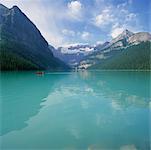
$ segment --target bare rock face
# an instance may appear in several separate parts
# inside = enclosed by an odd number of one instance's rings
[[[133,35],[134,35],[134,33],[126,29],[127,30],[124,30],[121,34],[116,37],[117,38],[112,39],[111,43],[115,43],[122,40],[126,40]]]
[[[149,53],[150,49],[149,45],[151,40],[151,34],[146,32],[144,32],[134,33],[128,30],[124,30],[122,33],[115,38],[111,40],[106,47],[96,53],[94,53],[88,56],[79,63],[79,68],[84,66],[85,68],[98,64],[98,66],[102,66],[102,65],[106,60],[106,63],[109,59],[113,59],[117,57],[117,55],[123,59],[117,58],[119,59],[119,63],[120,65],[120,61],[129,61],[129,58],[133,59],[138,58],[142,58],[140,57],[144,56],[144,58],[138,60],[141,62],[146,65],[143,66],[149,66],[148,59],[149,60],[147,56]],[[125,52],[128,51],[127,54],[127,56],[126,56],[122,53]],[[136,65],[134,62],[134,66],[138,66],[139,62],[138,61]],[[132,66],[127,63],[125,63],[127,66],[132,67],[133,65]],[[136,53],[139,52],[139,54]],[[117,61],[116,64],[118,64]],[[135,56],[130,56],[133,55]]]
[[[125,30],[115,38],[111,40],[109,44],[108,43],[108,48],[111,49],[119,48],[120,47],[124,47],[128,45],[128,41],[129,37],[132,37],[130,36],[134,35],[134,33],[126,29],[127,30]]]
[[[129,38],[128,40],[129,44],[138,44],[142,42],[151,41],[151,34],[147,32],[140,32],[138,33],[137,33],[130,37]]]

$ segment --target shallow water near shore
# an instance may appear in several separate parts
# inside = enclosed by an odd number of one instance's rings
[[[132,150],[148,150],[150,145],[150,133],[149,126],[150,110],[149,106],[150,98],[150,72],[122,71],[85,71],[81,72],[62,72],[46,73],[43,75],[37,75],[33,72],[1,72],[1,86],[0,109],[0,116],[1,120],[0,129],[0,149],[4,150],[7,149],[42,149],[74,150],[78,149],[87,150],[92,150],[97,149],[102,150],[123,150],[127,149]]]

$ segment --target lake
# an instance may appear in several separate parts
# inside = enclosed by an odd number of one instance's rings
[[[59,150],[97,150],[149,150],[150,142],[150,133],[149,126],[150,108],[149,104],[150,100],[150,72],[114,71],[85,71],[81,72],[61,72],[47,73],[43,75],[37,75],[33,72],[1,72],[1,86],[0,109],[0,118],[1,122],[0,131],[0,149],[27,150],[25,149],[35,150],[39,149],[42,150],[46,149]]]

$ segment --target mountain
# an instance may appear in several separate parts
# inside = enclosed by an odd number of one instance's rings
[[[10,9],[1,4],[0,5],[0,34],[1,32],[0,41],[0,48],[1,46],[0,55],[0,60],[1,70],[30,70],[34,69],[55,70],[60,70],[69,69],[69,67],[65,65],[65,63],[54,57],[50,47],[48,47],[48,44],[37,28],[27,17],[17,6],[14,6]]]
[[[107,48],[111,50],[116,48],[116,49],[127,46],[128,44],[128,40],[132,35],[133,37],[134,33],[126,29],[127,30],[125,30],[115,38],[111,40],[105,48],[107,49]]]
[[[137,33],[132,36],[128,39],[129,44],[139,44],[141,42],[151,41],[151,34],[150,34],[146,32],[140,32],[138,33]]]
[[[127,30],[124,30],[121,34],[116,37],[117,38],[112,39],[111,44],[115,45],[117,43],[122,43],[118,45],[120,46],[124,46],[127,42],[128,38],[132,36],[133,34],[134,36],[134,33],[126,29]],[[125,42],[126,42],[126,43],[125,44]]]
[[[133,33],[127,30],[125,30],[125,31],[115,38],[111,40],[111,42],[104,48],[103,48],[95,53],[91,54],[82,60],[80,62],[78,67],[81,68],[100,69],[146,69],[150,69],[149,60],[150,62],[150,48],[151,36],[149,33],[145,32]],[[140,64],[142,63],[143,65]]]
[[[110,41],[109,43],[108,41],[101,44],[95,44],[97,45],[93,48],[97,51],[98,51],[108,47],[110,45]]]
[[[92,54],[94,54],[99,51],[100,51],[105,48],[111,43],[109,42],[105,42],[105,43],[93,45],[85,44],[77,44],[69,45],[62,47],[60,47],[56,49],[52,49],[52,51],[55,57],[59,58],[61,60],[67,64],[72,68],[73,68],[77,67],[81,60],[82,60],[88,56]]]
[[[52,49],[52,51],[55,57],[59,58],[60,59],[66,63],[73,68],[84,58],[86,58],[84,57],[92,53],[93,53],[95,47],[93,46],[91,46],[87,44],[74,44],[76,45],[72,45],[56,48],[58,49]]]
[[[105,59],[101,61],[97,64],[91,66],[89,69],[106,69],[117,70],[121,69],[138,70],[150,70],[151,68],[150,63],[151,65],[151,57],[150,50],[151,42],[147,41],[148,42],[141,42],[140,44],[136,45],[129,46],[128,48],[122,50],[120,51],[122,52],[118,53],[112,57]]]

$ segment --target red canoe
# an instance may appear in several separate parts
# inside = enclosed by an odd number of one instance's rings
[[[41,75],[45,73],[42,71],[37,71],[36,74]]]

